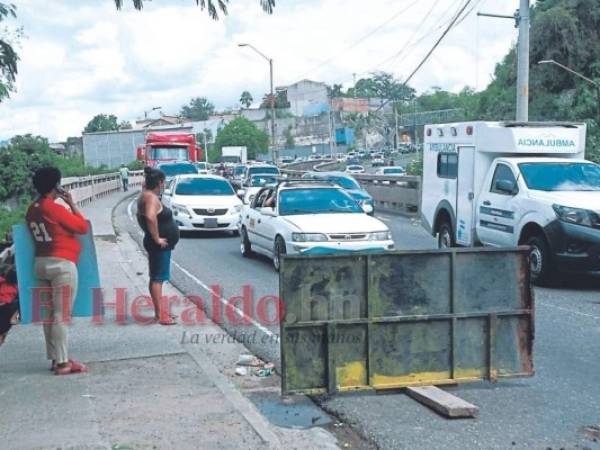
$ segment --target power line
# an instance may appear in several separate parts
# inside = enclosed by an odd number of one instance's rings
[[[467,0],[462,8],[436,42],[431,49],[425,56],[419,64],[411,74],[407,78],[404,82],[405,86],[412,78],[421,68],[426,62],[449,32],[450,32],[460,17],[461,15],[472,2],[472,0]]]
[[[402,8],[401,10],[397,12],[388,19],[367,33],[350,45],[334,55],[328,59],[320,63],[309,70],[303,74],[298,78],[302,79],[307,75],[311,73],[316,69],[321,69],[329,64],[340,56],[358,45],[398,18],[401,15],[407,12],[411,8],[419,2],[419,0],[415,0],[407,6]]]

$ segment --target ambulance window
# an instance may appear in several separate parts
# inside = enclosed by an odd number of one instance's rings
[[[439,153],[438,158],[437,173],[439,178],[445,178],[456,179],[458,171],[458,155],[455,153]]]
[[[517,183],[516,179],[511,169],[507,165],[503,164],[498,164],[495,170],[490,191],[493,193],[504,195],[513,195],[506,191],[497,188],[499,181],[503,181],[507,184],[509,183],[516,187]]]

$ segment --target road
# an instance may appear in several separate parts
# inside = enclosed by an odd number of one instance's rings
[[[536,288],[536,335],[534,352],[535,378],[492,383],[482,382],[447,389],[480,407],[480,418],[472,420],[446,420],[402,394],[352,394],[316,399],[326,410],[342,419],[382,449],[424,449],[437,448],[454,449],[477,448],[493,449],[522,448],[600,448],[600,444],[581,430],[600,423],[600,279],[572,277],[565,280],[565,287],[552,289]],[[241,295],[244,284],[251,286],[254,299],[278,294],[278,277],[267,258],[256,256],[247,260],[240,255],[239,239],[226,234],[208,236],[200,235],[184,236],[173,254],[173,283],[187,294],[209,298],[210,286],[219,285],[223,288],[222,298]],[[278,325],[267,326],[256,321],[248,325],[223,325],[231,333],[243,338],[254,333],[266,339],[247,339],[248,348],[264,359],[279,362]],[[418,223],[410,219],[394,216],[378,215],[392,230],[398,249],[426,249],[435,247],[435,240],[424,232]],[[131,204],[125,203],[117,209],[115,221],[121,232],[126,231],[139,241],[139,232],[131,217]]]

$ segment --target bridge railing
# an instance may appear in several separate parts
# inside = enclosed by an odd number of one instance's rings
[[[73,177],[63,178],[61,183],[64,188],[71,192],[74,200],[78,206],[82,206],[92,202],[95,199],[101,198],[116,191],[120,190],[122,185],[121,178],[119,173],[108,173],[106,174],[80,177]],[[143,171],[130,171],[129,180],[129,185],[133,187],[137,186],[141,186],[143,179]]]
[[[416,176],[393,176],[362,174],[353,174],[353,176],[366,191],[373,197],[375,209],[380,211],[409,216],[420,216],[420,211],[422,182],[420,177]]]

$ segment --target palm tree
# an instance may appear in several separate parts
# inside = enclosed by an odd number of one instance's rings
[[[211,18],[216,20],[219,18],[218,13],[219,8],[223,14],[227,15],[228,12],[227,7],[229,0],[195,0],[197,5],[203,10],[206,8]],[[259,0],[260,4],[264,11],[271,15],[275,6],[275,0]],[[143,8],[143,0],[132,0],[134,8],[140,10]],[[123,0],[115,0],[115,2],[117,9],[121,9],[123,5]]]
[[[249,91],[244,91],[241,95],[240,100],[239,100],[241,104],[247,108],[249,108],[253,102],[253,98]]]
[[[10,39],[5,38],[8,34],[4,27],[1,31],[0,42],[0,102],[4,98],[9,96],[9,94],[14,88],[14,84],[17,72],[17,63],[19,58]],[[16,18],[16,7],[11,4],[0,3],[0,22],[2,22],[8,18]]]

